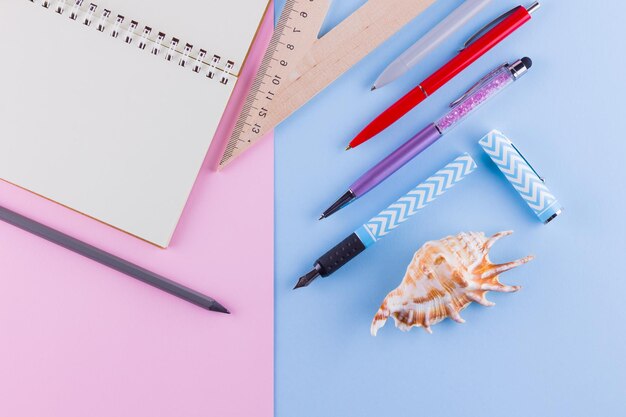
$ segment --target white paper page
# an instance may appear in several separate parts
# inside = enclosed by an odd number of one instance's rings
[[[132,19],[138,22],[138,29],[142,31],[145,26],[151,27],[154,33],[162,32],[166,34],[168,41],[173,37],[180,39],[182,47],[187,43],[194,45],[194,50],[205,49],[210,55],[217,54],[225,60],[235,61],[234,73],[238,74],[269,2],[268,0],[105,0],[85,0],[84,4],[93,3],[99,5],[95,15],[99,16],[105,8],[110,9],[115,16],[119,14],[125,17],[126,23]],[[69,6],[75,0],[67,0]]]
[[[168,245],[235,83],[231,82],[226,86],[157,56],[99,32],[26,0],[1,0],[0,5],[0,133],[0,178],[4,179],[160,246]]]

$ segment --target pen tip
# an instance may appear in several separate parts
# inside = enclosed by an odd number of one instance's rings
[[[296,285],[293,289],[295,290],[300,288],[307,287],[312,282],[319,276],[320,276],[319,272],[317,269],[313,269],[312,271],[301,277],[298,281]]]
[[[341,196],[338,200],[323,213],[323,218],[328,218],[332,215],[340,210],[356,198],[355,194],[349,189],[345,194]]]
[[[327,217],[323,214],[319,217],[318,221],[320,221],[326,218]]]
[[[352,149],[352,148],[349,144],[345,149],[345,151],[348,151]]]
[[[376,85],[372,86],[370,91],[374,91],[378,88],[375,86]]]

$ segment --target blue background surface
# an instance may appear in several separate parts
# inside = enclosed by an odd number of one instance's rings
[[[276,140],[276,412],[278,417],[389,416],[623,416],[626,396],[625,273],[626,225],[624,110],[626,54],[626,3],[619,1],[546,0],[531,22],[377,139],[346,154],[345,144],[372,118],[450,58],[454,50],[482,24],[518,3],[508,0],[496,1],[402,81],[371,94],[369,88],[381,70],[407,47],[462,2],[455,0],[441,0],[278,128]],[[386,294],[398,285],[413,254],[424,242],[464,231],[495,232],[514,229],[517,233],[499,243],[492,252],[493,261],[509,261],[532,253],[538,257],[533,263],[503,275],[502,282],[524,286],[518,294],[490,294],[495,308],[473,305],[461,314],[468,322],[462,326],[448,320],[434,327],[432,336],[417,328],[406,334],[395,329],[391,320],[375,339],[369,335],[370,322]],[[419,130],[443,114],[447,104],[495,66],[527,55],[535,61],[531,72],[370,194],[325,222],[317,222],[317,217],[355,178]],[[480,166],[476,173],[332,277],[297,292],[291,290],[299,276],[308,271],[315,259],[383,208],[462,152],[471,152]],[[477,145],[479,138],[495,127],[513,139],[566,207],[566,213],[551,225],[543,226]],[[336,0],[324,29],[330,29],[363,4],[364,0]]]

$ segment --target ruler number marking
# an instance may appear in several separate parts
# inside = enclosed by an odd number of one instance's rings
[[[269,43],[268,52],[262,62],[256,77],[249,92],[244,106],[229,140],[226,150],[220,163],[222,165],[229,161],[240,148],[244,149],[255,140],[244,140],[248,133],[258,135],[263,129],[263,121],[269,117],[271,109],[267,106],[273,102],[277,91],[282,85],[296,54],[299,49],[300,35],[305,29],[310,29],[307,22],[310,16],[310,11],[302,10],[308,7],[316,11],[318,0],[287,0],[285,10],[279,19],[273,36]]]

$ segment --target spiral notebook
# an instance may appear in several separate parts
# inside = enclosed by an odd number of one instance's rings
[[[167,248],[269,2],[265,0],[204,1],[200,0],[100,0],[96,3],[80,0],[1,0],[0,9],[0,178],[159,246]]]

